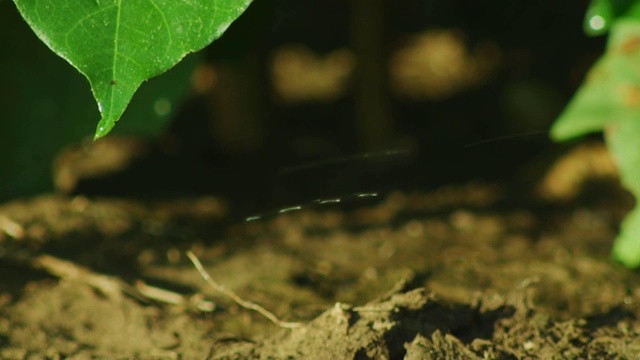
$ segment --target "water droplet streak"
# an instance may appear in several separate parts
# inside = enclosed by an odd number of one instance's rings
[[[263,219],[278,215],[312,208],[317,205],[323,206],[333,204],[338,204],[350,199],[361,199],[378,197],[380,194],[376,192],[368,192],[364,193],[354,193],[342,197],[328,198],[322,198],[316,199],[305,204],[301,204],[278,209],[278,210],[247,217],[243,221],[249,222]]]

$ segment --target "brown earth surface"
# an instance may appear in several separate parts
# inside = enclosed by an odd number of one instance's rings
[[[570,206],[519,205],[503,186],[473,184],[457,187],[444,187],[431,193],[391,193],[374,204],[346,210],[338,204],[274,215],[247,222],[225,223],[226,205],[219,199],[208,197],[167,201],[142,201],[50,195],[10,202],[0,207],[1,270],[0,293],[0,357],[4,359],[87,359],[91,358],[190,359],[220,358],[297,359],[509,359],[640,358],[640,276],[612,262],[608,256],[617,225],[632,201],[619,193]],[[255,312],[241,307],[209,286],[184,255],[188,249],[197,255],[213,278],[225,287],[275,313],[282,320],[301,323],[294,329],[282,328]]]

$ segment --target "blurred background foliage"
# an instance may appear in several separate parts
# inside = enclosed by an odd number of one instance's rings
[[[97,163],[98,145],[87,142],[99,117],[85,79],[41,44],[20,19],[11,1],[0,0],[0,72],[0,103],[3,109],[0,127],[0,200],[53,190],[55,177],[59,192],[151,196],[198,192],[240,194],[242,201],[279,204],[352,192],[402,187],[424,187],[471,179],[509,179],[523,164],[551,148],[546,132],[603,50],[605,38],[586,38],[582,26],[588,1],[544,0],[540,2],[411,0],[396,2],[388,0],[256,0],[220,40],[168,73],[145,83],[111,136],[107,137],[102,147],[120,149],[118,166],[86,166],[83,162]],[[506,135],[507,139],[466,146]],[[350,156],[381,151],[381,156]],[[400,158],[387,150],[403,150]]]

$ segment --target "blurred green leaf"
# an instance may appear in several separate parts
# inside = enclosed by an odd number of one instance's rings
[[[631,118],[624,121],[620,121],[614,124],[608,125],[605,133],[606,135],[607,145],[618,165],[622,182],[625,187],[634,195],[636,199],[640,199],[640,140],[640,118]],[[640,266],[640,207],[637,205],[626,217],[621,226],[620,232],[613,247],[613,254],[614,258],[623,263],[625,266],[633,268]]]
[[[590,71],[586,80],[552,128],[551,135],[556,140],[565,140],[583,135],[587,133],[605,130],[607,145],[618,165],[622,183],[638,200],[640,197],[640,20],[629,18],[622,18],[613,24],[606,53]],[[640,267],[640,207],[636,206],[624,221],[613,249],[613,256],[627,267]]]
[[[619,20],[612,27],[607,49],[605,54],[590,71],[585,81],[574,97],[554,124],[551,130],[551,134],[554,139],[560,141],[571,139],[592,132],[601,131],[606,124],[629,119],[640,119],[640,22],[632,20]]]
[[[142,82],[166,71],[177,63],[187,54],[201,49],[220,36],[227,28],[250,4],[251,0],[204,0],[182,1],[163,0],[145,1],[99,0],[14,0],[21,14],[40,39],[57,54],[66,60],[88,78],[102,117],[95,133],[96,139],[105,135],[111,130],[126,108],[132,97]]]

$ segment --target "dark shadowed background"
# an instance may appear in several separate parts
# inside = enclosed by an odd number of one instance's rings
[[[112,135],[99,145],[89,141],[99,116],[85,79],[42,45],[20,19],[12,2],[0,0],[0,46],[4,49],[0,58],[0,104],[4,110],[0,126],[0,200],[49,191],[55,187],[62,192],[152,197],[209,193],[230,196],[243,212],[263,211],[322,198],[394,189],[425,188],[473,179],[500,180],[519,179],[530,165],[556,148],[547,139],[546,131],[581,82],[586,71],[604,49],[604,38],[586,38],[581,28],[587,1],[544,1],[538,2],[409,0],[398,2],[380,0],[318,1],[256,0],[221,39],[200,53],[188,57],[178,68],[145,84]]]

